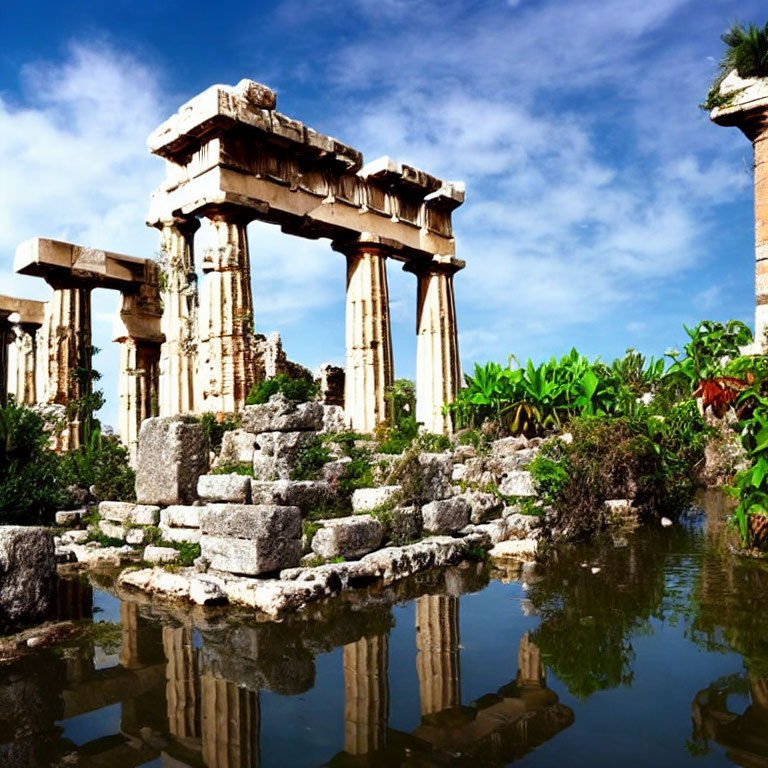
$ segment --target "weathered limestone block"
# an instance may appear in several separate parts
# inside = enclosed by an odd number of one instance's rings
[[[479,487],[486,487],[497,482],[498,478],[486,465],[486,460],[484,456],[466,459],[464,473],[462,479],[468,484]]]
[[[171,547],[147,546],[144,550],[143,558],[145,562],[162,564],[165,563],[173,562],[179,557],[179,551]]]
[[[246,406],[242,417],[241,428],[247,432],[258,434],[265,432],[293,432],[313,430],[318,431],[323,428],[324,413],[322,402],[311,402],[299,403],[289,400],[279,392],[270,398],[269,402],[264,404]]]
[[[125,539],[126,543],[135,546],[139,545],[144,543],[146,536],[145,528],[140,527],[128,529],[125,534]]]
[[[467,468],[466,464],[462,463],[457,463],[453,465],[451,478],[452,482],[457,483],[461,481],[466,479]]]
[[[523,470],[515,470],[503,474],[498,490],[504,495],[511,496],[532,497],[537,495],[536,494],[531,473]]]
[[[494,466],[498,466],[502,473],[517,470],[525,469],[535,458],[539,452],[539,448],[525,448],[513,453],[508,456],[500,458],[496,462],[492,462]]]
[[[516,513],[504,516],[505,521],[509,538],[522,539],[532,537],[540,526],[540,520],[537,516]]]
[[[538,541],[534,539],[513,539],[498,543],[489,551],[489,555],[494,558],[502,559],[507,558],[521,560],[534,560],[538,549]]]
[[[201,512],[201,554],[209,561],[212,568],[235,573],[254,575],[297,565],[301,556],[301,512],[298,507],[269,505],[246,505],[227,504],[223,505],[210,505]]]
[[[256,449],[256,435],[243,429],[236,429],[224,432],[222,440],[222,445],[219,460],[220,464],[252,464],[254,453]]]
[[[148,525],[155,525],[159,522],[160,510],[158,506],[125,502],[101,501],[98,508],[100,516],[106,520],[121,524]]]
[[[420,538],[423,534],[423,516],[420,508],[416,506],[409,506],[407,507],[397,507],[391,512],[390,531],[390,537],[393,544],[398,545],[407,544]]]
[[[15,632],[24,627],[45,621],[50,615],[55,606],[56,580],[56,565],[53,535],[49,530],[40,527],[0,526],[0,634]]]
[[[169,527],[186,528],[200,528],[200,513],[203,507],[201,506],[188,506],[174,505],[162,510],[160,518],[161,524]]]
[[[321,433],[326,434],[332,434],[345,431],[346,427],[345,415],[343,406],[337,405],[333,405],[323,404],[323,424]]]
[[[424,530],[434,534],[444,534],[453,533],[461,530],[469,523],[471,510],[467,500],[460,496],[449,499],[433,501],[423,506],[422,511]]]
[[[258,449],[255,453],[253,458],[254,478],[263,481],[283,479],[290,479],[291,470],[296,462],[302,449],[306,448],[314,439],[314,432],[265,432],[258,435],[257,440]]]
[[[197,492],[200,499],[207,502],[228,502],[245,504],[250,502],[250,495],[251,477],[235,474],[207,474],[199,476],[197,488]]]
[[[137,501],[142,504],[156,504],[161,506],[188,504],[195,500],[198,477],[209,470],[209,446],[201,424],[177,417],[151,418],[143,422],[140,432],[136,476],[136,489]]]
[[[125,540],[127,530],[125,526],[119,523],[104,519],[101,519],[98,524],[98,529],[103,535],[113,539]]]
[[[493,459],[506,459],[515,455],[518,451],[529,448],[529,440],[523,435],[519,436],[508,437],[493,441],[490,445],[490,454]]]
[[[176,543],[200,543],[201,531],[199,527],[172,527],[162,523],[158,526],[164,541]]]
[[[495,495],[490,493],[485,493],[477,491],[469,491],[461,495],[469,504],[471,512],[470,520],[474,525],[494,518],[500,516],[504,508],[504,502]]]
[[[368,512],[396,499],[402,490],[402,487],[398,485],[384,486],[376,488],[363,488],[355,490],[352,497],[352,508],[354,513]]]
[[[251,480],[251,496],[253,504],[261,504],[300,507],[304,513],[332,499],[335,495],[329,483],[324,481],[299,481],[281,480],[270,482]]]
[[[329,559],[338,557],[357,558],[378,548],[382,541],[384,532],[381,523],[369,515],[355,515],[353,516],[319,521],[322,526],[315,534],[312,540],[312,550],[317,556]]]
[[[80,525],[89,511],[85,508],[79,508],[81,509],[56,511],[55,520],[57,526],[62,527],[74,527]]]
[[[418,458],[424,481],[424,493],[426,498],[433,500],[445,499],[453,495],[452,479],[453,469],[453,461],[450,453],[421,453]]]

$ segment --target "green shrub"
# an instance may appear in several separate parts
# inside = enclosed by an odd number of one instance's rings
[[[220,453],[224,432],[239,428],[241,419],[239,415],[219,419],[216,414],[210,413],[205,413],[200,416],[200,421],[203,431],[207,438],[209,443],[210,449],[217,454]]]
[[[254,475],[253,465],[248,463],[235,463],[231,464],[220,464],[210,473],[219,475],[224,474],[234,474],[253,477]]]
[[[246,403],[250,405],[267,403],[272,395],[282,393],[287,399],[298,402],[306,402],[317,399],[320,394],[319,384],[310,378],[292,378],[283,373],[272,378],[267,379],[253,386],[247,396]]]
[[[311,480],[317,480],[321,474],[323,466],[331,460],[331,456],[328,447],[322,439],[316,436],[312,442],[300,450],[297,460],[291,472],[291,479],[296,481]]]

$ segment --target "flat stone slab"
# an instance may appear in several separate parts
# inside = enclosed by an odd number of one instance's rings
[[[173,505],[166,508],[161,511],[160,519],[161,525],[169,527],[188,528],[199,528],[200,524],[200,514],[203,507],[199,506]]]
[[[538,541],[533,539],[513,539],[498,543],[489,551],[489,555],[493,558],[523,560],[534,560],[538,549]]]
[[[55,521],[57,526],[62,527],[75,527],[81,524],[84,517],[88,514],[88,510],[84,508],[79,508],[81,509],[57,511],[55,514]]]
[[[466,499],[460,496],[448,499],[434,501],[422,506],[422,513],[424,530],[431,533],[441,534],[454,533],[460,531],[469,523],[471,511],[470,506]]]
[[[245,504],[250,502],[251,490],[251,477],[237,474],[204,474],[199,477],[197,485],[197,493],[201,501],[212,502],[229,502]]]
[[[353,515],[353,516],[318,521],[321,527],[315,534],[312,540],[312,550],[317,556],[328,559],[340,557],[349,558],[357,558],[378,548],[383,540],[384,530],[380,522],[369,515]]]
[[[159,522],[160,508],[155,505],[138,504],[127,502],[101,501],[98,507],[99,514],[103,519],[122,524],[147,525],[155,525]]]
[[[352,508],[355,513],[369,512],[394,500],[402,490],[401,485],[393,485],[374,488],[363,488],[355,490],[352,497]]]
[[[160,564],[173,562],[179,558],[179,551],[173,547],[151,546],[147,546],[144,550],[143,558],[147,563]]]

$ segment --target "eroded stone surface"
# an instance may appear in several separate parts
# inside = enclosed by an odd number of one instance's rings
[[[171,547],[151,546],[144,547],[143,559],[147,562],[160,564],[173,562],[179,557],[179,551]]]
[[[27,626],[44,621],[48,618],[55,605],[56,565],[53,535],[49,530],[39,527],[13,526],[0,526],[0,634],[10,633]]]
[[[329,559],[340,557],[349,558],[359,557],[374,550],[381,544],[384,532],[381,523],[369,515],[354,515],[348,517],[318,521],[322,527],[315,533],[312,541],[312,550],[317,556]]]
[[[468,491],[461,495],[467,502],[470,508],[470,521],[474,524],[481,523],[499,516],[504,508],[504,502],[494,494],[477,491]]]
[[[401,486],[397,485],[383,486],[376,488],[363,488],[355,490],[352,497],[352,508],[355,513],[368,512],[392,501],[396,499],[402,490]]]
[[[523,470],[514,470],[504,474],[499,485],[499,492],[507,496],[532,497],[536,495],[532,476],[530,472]]]
[[[315,437],[313,432],[265,432],[257,436],[257,450],[254,454],[253,462],[254,478],[263,481],[272,481],[282,479],[290,479],[291,471],[296,462],[301,451],[312,443]]]
[[[534,560],[538,549],[538,541],[531,539],[513,539],[498,543],[489,551],[489,555],[493,558],[503,559],[507,558],[519,560]]]
[[[256,449],[256,435],[243,429],[236,429],[224,432],[222,439],[222,445],[219,460],[220,464],[252,464],[254,453]]]
[[[166,508],[161,511],[161,524],[168,527],[191,528],[199,528],[200,524],[200,513],[203,506],[181,505],[173,505]]]
[[[324,481],[300,481],[282,480],[269,482],[253,480],[251,484],[251,498],[253,504],[262,504],[300,507],[304,513],[331,500],[335,495],[329,483]]]
[[[151,418],[144,421],[140,429],[136,477],[137,502],[144,504],[169,505],[189,504],[196,499],[197,479],[209,468],[209,446],[200,424],[183,418],[170,417],[166,418]]]
[[[212,502],[229,502],[246,504],[250,501],[251,483],[251,477],[235,474],[207,474],[199,476],[197,487],[197,493],[201,501]]]
[[[74,527],[80,524],[85,516],[89,513],[85,507],[80,509],[56,511],[55,520],[57,526],[62,527]]]
[[[200,540],[202,556],[208,560],[212,569],[236,574],[257,575],[298,565],[301,557],[301,542],[299,538],[271,537],[263,537],[251,539],[230,538],[217,536],[203,535]]]
[[[428,532],[438,534],[453,533],[461,530],[469,523],[471,510],[466,498],[459,496],[449,499],[433,501],[423,506],[422,511],[424,530]]]
[[[421,453],[418,458],[422,473],[424,484],[424,498],[434,500],[446,499],[453,495],[452,477],[453,471],[453,459],[451,453]]]
[[[202,510],[200,518],[201,531],[205,535],[246,539],[253,540],[274,537],[299,538],[301,534],[301,511],[298,507],[273,505],[217,504],[210,504]]]
[[[323,427],[324,416],[323,403],[314,401],[303,403],[298,403],[289,400],[279,393],[271,396],[269,403],[245,406],[240,427],[247,432],[258,434],[266,432],[295,432],[311,430],[320,431]]]

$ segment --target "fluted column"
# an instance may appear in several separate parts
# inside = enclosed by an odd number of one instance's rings
[[[346,300],[346,345],[345,406],[346,418],[352,429],[362,432],[371,432],[388,417],[386,390],[394,381],[388,287],[386,269],[387,248],[379,243],[359,241],[354,243],[334,244],[335,249],[345,254],[347,259]]]
[[[206,274],[203,286],[200,329],[201,344],[200,373],[202,396],[201,410],[212,412],[230,412],[240,410],[244,407],[248,391],[254,382],[253,365],[253,308],[248,245],[246,227],[249,220],[245,214],[223,212],[207,214],[212,222],[216,245],[204,257],[203,270]]]
[[[453,401],[460,388],[461,373],[458,346],[458,336],[453,281],[453,275],[464,266],[464,262],[449,256],[435,256],[431,261],[424,263],[412,262],[403,267],[417,276],[417,341],[416,386],[417,392],[416,415],[418,421],[423,423],[427,431],[438,434],[451,431],[451,420],[442,411],[444,405]]]
[[[764,354],[768,348],[768,339],[766,335],[768,328],[768,125],[760,124],[760,130],[753,139],[754,157],[754,190],[756,275],[755,280],[755,339],[757,351]]]
[[[364,638],[343,647],[343,660],[345,695],[345,752],[355,755],[362,755],[384,748],[389,714],[388,653],[388,634],[371,638]]]
[[[0,406],[5,406],[7,400],[9,377],[9,347],[12,335],[11,324],[8,319],[9,313],[0,313]]]
[[[119,397],[118,427],[121,439],[129,450],[132,461],[136,459],[138,444],[138,435],[141,424],[145,419],[157,414],[160,358],[163,337],[160,331],[161,323],[160,301],[157,286],[152,283],[146,283],[136,292],[122,294],[122,305],[115,324],[114,340],[120,344]]]
[[[436,713],[448,708],[459,706],[461,702],[460,660],[459,655],[459,598],[453,596],[431,595],[416,599],[416,633],[417,665],[422,715]]]
[[[234,682],[218,679],[209,674],[201,676],[201,717],[202,757],[207,768],[251,768],[260,764],[259,744],[260,728],[260,705],[258,692],[238,687]]]
[[[36,334],[41,325],[20,322],[18,314],[11,314],[9,318],[11,322],[13,336],[8,349],[8,393],[13,395],[17,403],[32,404],[36,403]]]
[[[68,405],[81,400],[93,391],[90,375],[92,368],[91,318],[91,287],[61,287],[54,285],[53,297],[46,304],[43,324],[39,332],[37,354],[37,375],[38,402]],[[61,439],[60,446],[63,450],[74,449],[81,445],[84,425],[82,421],[84,415],[78,409],[70,414],[68,429]]]
[[[161,262],[163,273],[160,286],[163,306],[161,329],[164,339],[161,350],[158,411],[160,416],[169,416],[194,412],[198,405],[196,393],[196,377],[198,348],[198,291],[194,260],[194,234],[200,225],[197,219],[168,219],[156,224],[161,233]]]
[[[193,633],[190,627],[175,627],[165,626],[162,631],[163,645],[167,661],[166,668],[166,697],[168,713],[169,730],[172,735],[181,739],[196,739],[201,737],[200,714],[200,685],[196,662],[196,654],[193,644]]]

